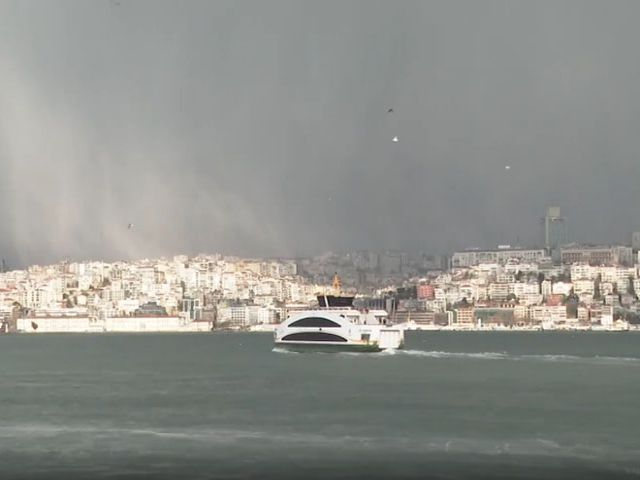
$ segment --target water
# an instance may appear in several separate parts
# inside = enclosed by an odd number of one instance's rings
[[[46,335],[0,336],[0,478],[24,479],[75,478],[280,478],[509,478],[640,478],[640,334],[491,332],[408,333],[406,351],[372,354],[291,353],[274,351],[270,334]]]

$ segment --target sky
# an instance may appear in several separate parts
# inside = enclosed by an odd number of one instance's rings
[[[217,252],[250,256],[296,256],[357,249],[396,249],[442,253],[465,247],[491,247],[498,243],[541,244],[540,219],[549,205],[561,206],[573,242],[627,242],[640,224],[640,63],[638,56],[640,1],[357,0],[291,1],[0,0],[0,254],[11,265],[53,262],[66,258],[129,259],[181,253]]]

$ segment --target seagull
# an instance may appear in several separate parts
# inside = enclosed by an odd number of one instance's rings
[[[511,166],[510,165],[506,165],[505,168],[505,170],[510,170],[511,168]]]
[[[129,223],[127,227],[128,229],[132,229],[134,226],[134,224],[133,223]]]
[[[399,142],[398,136],[394,136],[392,140],[395,143]]]

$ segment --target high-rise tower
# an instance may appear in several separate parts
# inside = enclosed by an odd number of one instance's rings
[[[561,216],[559,207],[548,207],[544,220],[544,234],[545,246],[550,253],[568,242],[568,237],[565,218]]]

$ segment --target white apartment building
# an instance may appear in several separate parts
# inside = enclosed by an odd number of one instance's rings
[[[528,294],[535,294],[535,295],[539,294],[540,288],[538,283],[514,283],[510,285],[511,287],[510,293],[513,293],[516,297],[520,298]]]
[[[603,282],[599,284],[600,292],[601,296],[612,295],[614,292],[614,283],[610,282]]]
[[[553,283],[552,284],[552,293],[554,294],[565,295],[569,295],[573,287],[573,284],[569,282],[555,282]]]
[[[544,305],[530,306],[530,315],[532,319],[541,322],[565,322],[567,318],[567,314],[566,307],[562,305],[554,306]]]
[[[503,272],[501,272],[496,275],[496,282],[499,283],[511,283],[515,282],[515,276],[514,274]]]
[[[577,263],[570,266],[570,275],[572,280],[582,280],[587,279],[591,280],[596,278],[598,271],[598,267],[593,267],[588,264],[584,263]]]
[[[511,273],[515,275],[519,272],[526,274],[537,274],[539,270],[538,264],[533,263],[507,262],[503,267],[505,272]]]
[[[504,264],[512,260],[517,260],[526,263],[538,263],[546,257],[545,249],[528,249],[506,248],[501,248],[494,250],[469,250],[461,252],[455,252],[451,259],[451,267],[468,267],[482,263],[493,263]]]
[[[585,293],[593,295],[595,290],[595,281],[587,279],[581,280],[575,280],[572,282],[574,290],[576,294],[580,295]]]
[[[510,285],[503,283],[489,283],[488,293],[489,297],[493,300],[505,300],[508,296],[510,292]]]
[[[542,303],[543,299],[542,294],[536,293],[525,293],[518,297],[520,303],[527,306],[538,305]]]

